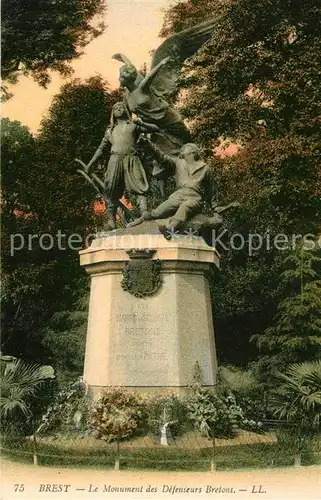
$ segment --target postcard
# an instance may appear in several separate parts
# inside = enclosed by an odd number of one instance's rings
[[[207,499],[216,498],[282,500],[320,499],[321,483],[321,375],[320,352],[321,341],[320,128],[315,108],[320,92],[318,61],[320,10],[313,2],[298,6],[296,2],[246,0],[45,0],[38,2],[2,0],[2,272],[1,405],[2,499]]]

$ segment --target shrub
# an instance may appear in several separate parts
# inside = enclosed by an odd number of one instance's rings
[[[218,393],[222,396],[238,426],[243,429],[256,432],[263,432],[263,426],[262,420],[266,418],[267,409],[266,408],[266,395],[261,384],[255,378],[251,370],[244,370],[230,365],[226,367],[220,367],[218,373],[219,378]]]
[[[250,370],[242,370],[238,367],[231,365],[227,366],[223,366],[219,367],[218,372],[219,390],[224,393],[226,391],[235,393],[239,394],[243,396],[248,396],[258,392],[258,383]]]
[[[208,437],[229,437],[233,435],[234,425],[234,421],[233,416],[225,402],[215,393],[205,388],[199,388],[191,394],[187,400],[188,417],[193,423],[196,429],[199,430],[202,435]]]
[[[186,420],[187,408],[185,403],[174,394],[170,393],[164,394],[165,393],[148,397],[145,400],[146,422],[148,431],[153,434],[159,433],[161,427],[167,423],[169,424],[169,427],[173,436],[179,435],[186,427]]]
[[[235,423],[239,428],[253,432],[264,432],[264,426],[262,420],[263,415],[261,409],[261,405],[256,401],[254,399],[243,397],[238,394],[231,393],[223,399],[227,405],[230,413]]]
[[[65,388],[59,392],[53,402],[48,408],[46,412],[43,416],[39,427],[38,428],[38,432],[46,433],[55,432],[61,432],[70,434],[89,431],[88,420],[90,406],[90,402],[85,393],[85,385],[80,378],[79,380],[70,384]]]
[[[106,390],[102,393],[92,407],[89,420],[91,426],[95,433],[96,437],[108,441],[118,441],[133,436],[142,423],[144,416],[144,404],[141,397],[126,390],[120,387],[115,387]]]

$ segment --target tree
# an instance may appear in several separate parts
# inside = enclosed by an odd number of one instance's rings
[[[48,326],[43,330],[42,343],[48,356],[49,362],[54,366],[57,373],[57,378],[61,385],[65,385],[66,380],[73,379],[82,375],[85,351],[85,344],[87,328],[88,310],[89,294],[87,277],[83,277],[78,283],[76,288],[73,292],[74,297],[74,301],[69,310],[63,310],[55,312]]]
[[[10,253],[10,235],[20,232],[24,232],[26,228],[32,225],[36,228],[37,222],[30,210],[31,199],[30,194],[31,188],[36,178],[36,169],[34,165],[35,155],[35,140],[28,128],[24,126],[18,121],[10,121],[7,117],[1,120],[1,141],[2,149],[1,153],[2,165],[1,207],[2,215],[2,242],[3,254],[5,261]]]
[[[37,139],[38,173],[37,189],[48,194],[39,199],[35,209],[47,227],[54,231],[58,229],[70,231],[86,236],[90,230],[94,229],[99,219],[92,209],[93,202],[96,197],[95,191],[77,172],[77,165],[74,158],[80,158],[87,163],[100,143],[110,119],[112,106],[122,97],[118,90],[110,92],[107,83],[100,77],[94,77],[82,82],[77,79],[63,86],[60,93],[56,95],[50,108],[48,117],[42,121],[39,135]],[[106,164],[106,155],[100,163],[101,174]]]
[[[267,252],[249,258],[245,251],[231,251],[221,257],[221,271],[211,280],[210,284],[217,352],[220,363],[230,363],[245,367],[247,363],[256,359],[258,355],[258,350],[255,343],[250,343],[251,337],[258,332],[264,331],[271,323],[271,319],[275,316],[277,309],[277,304],[283,292],[283,284],[279,282],[279,273],[282,263],[280,256],[276,257]]]
[[[309,233],[317,234],[320,229],[321,201],[321,182],[319,162],[321,135],[316,103],[320,100],[320,75],[319,71],[321,7],[312,0],[299,4],[295,1],[269,0],[239,0],[218,3],[212,0],[180,1],[167,11],[161,35],[165,36],[213,15],[217,19],[211,40],[184,66],[179,83],[181,91],[180,108],[190,125],[194,140],[202,146],[207,160],[214,168],[220,201],[231,201],[237,198],[242,204],[242,210],[227,217],[230,236],[236,230],[243,236],[246,244],[242,250],[230,250],[224,258],[221,274],[212,282],[214,317],[216,321],[216,336],[221,361],[245,364],[257,354],[247,347],[252,327],[261,333],[270,326],[278,304],[284,297],[283,284],[278,284],[283,254],[275,249],[262,248],[249,255],[247,245],[250,233],[270,234],[272,241],[276,234]],[[213,152],[232,140],[237,146],[237,154],[220,160],[213,159]],[[230,350],[229,345],[238,341],[237,350]]]
[[[320,278],[321,260],[317,253],[305,249],[303,245],[296,251],[292,253],[284,260],[287,267],[280,276],[285,282],[288,292],[286,298],[280,302],[274,324],[268,328],[263,334],[254,335],[253,338],[260,348],[271,353],[285,361],[302,361],[316,358],[320,354],[321,346],[321,282]]]
[[[25,167],[32,165],[30,164],[34,158],[35,144],[34,139],[28,128],[24,126],[18,121],[11,121],[7,118],[3,118],[1,122],[2,168],[2,209],[6,217],[15,219],[15,213],[27,210],[27,185],[30,175],[29,169]]]
[[[102,217],[96,214],[93,208],[95,192],[78,173],[74,158],[79,157],[87,162],[100,142],[109,120],[112,106],[119,98],[119,92],[109,92],[107,84],[98,76],[85,82],[76,80],[63,87],[61,93],[56,96],[49,111],[49,116],[43,121],[39,136],[35,139],[20,125],[8,125],[4,130],[10,134],[5,137],[3,156],[3,204],[5,208],[3,223],[4,253],[3,257],[4,285],[2,289],[3,301],[3,342],[7,351],[18,356],[41,363],[47,363],[52,353],[42,341],[46,329],[52,316],[59,311],[71,311],[74,304],[74,292],[83,273],[79,265],[78,251],[85,246],[85,239],[100,226]],[[8,242],[15,233],[20,233],[25,241],[23,247],[11,256]],[[72,234],[76,234],[72,244],[67,243]],[[33,235],[32,244],[28,244]]]
[[[52,263],[39,260],[39,253],[28,251],[28,236],[39,232],[39,220],[33,208],[33,198],[40,196],[34,191],[37,180],[36,151],[35,141],[28,129],[17,122],[3,119],[1,132],[2,148],[2,217],[1,221],[2,261],[2,283],[1,296],[2,314],[1,318],[3,334],[1,340],[2,348],[18,356],[27,359],[35,346],[32,338],[35,334],[34,327],[42,316],[45,308],[43,299],[44,285],[44,276],[52,267]],[[49,291],[51,280],[47,280],[46,285]],[[33,353],[37,358],[37,348]],[[14,250],[20,247],[22,251]],[[41,356],[36,360],[41,361]]]
[[[224,5],[224,0],[217,2],[217,0],[189,0],[183,1],[181,0],[168,8],[165,12],[164,20],[160,35],[162,37],[167,37],[188,27],[194,26],[195,24],[200,23],[207,19],[214,17],[219,11],[219,9]]]
[[[104,11],[104,2],[100,0],[68,0],[68,2],[57,0],[28,1],[24,0],[3,0],[2,5],[2,75],[4,79],[12,83],[17,80],[18,71],[27,74],[31,74],[40,85],[45,86],[50,82],[49,70],[57,70],[63,75],[70,74],[71,70],[70,64],[71,60],[81,55],[81,49],[93,39],[102,33],[104,29],[104,24],[98,21],[92,24],[93,19],[102,15]]]
[[[212,38],[186,66],[181,79],[181,88],[185,89],[183,112],[190,121],[195,139],[203,145],[210,155],[214,145],[221,139],[235,140],[243,148],[229,166],[230,176],[239,181],[236,186],[241,188],[241,196],[248,206],[260,201],[261,213],[273,211],[274,221],[288,228],[291,224],[299,230],[299,221],[308,230],[319,224],[321,206],[320,197],[321,192],[319,162],[320,126],[315,104],[320,100],[320,75],[319,71],[321,7],[310,0],[299,5],[294,1],[270,0],[268,5],[263,0],[238,0],[234,2],[223,2],[214,7],[215,2],[207,0],[181,2],[168,10],[162,34],[169,34],[175,30],[191,24],[191,20],[208,16],[209,8],[213,6],[213,14],[218,19]]]

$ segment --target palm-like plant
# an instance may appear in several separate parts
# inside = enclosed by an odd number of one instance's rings
[[[16,360],[9,364],[3,363],[0,364],[1,381],[0,407],[0,416],[2,424],[2,433],[7,434],[18,433],[23,420],[27,420],[32,416],[31,405],[33,399],[41,387],[47,379],[55,378],[54,371],[51,366],[44,366],[28,364],[21,360]]]
[[[282,383],[280,387],[274,390],[270,402],[270,406],[272,411],[279,420],[286,420],[298,424],[302,429],[312,432],[321,430],[321,360],[294,364],[289,366],[285,373],[276,373],[276,376]]]

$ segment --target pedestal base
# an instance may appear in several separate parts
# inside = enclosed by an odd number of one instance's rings
[[[134,391],[151,392],[170,390],[182,394],[192,382],[194,366],[198,362],[202,372],[204,386],[214,386],[216,377],[216,361],[211,304],[207,276],[215,263],[218,267],[219,260],[215,249],[207,246],[201,238],[176,237],[169,242],[156,230],[154,234],[117,234],[94,240],[90,248],[81,252],[81,263],[91,275],[91,288],[84,374],[84,380],[94,394],[108,386],[122,386]],[[138,298],[122,288],[123,270],[130,257],[126,252],[132,249],[155,249],[152,259],[159,259],[161,263],[161,274],[162,284],[154,295],[142,298]]]

